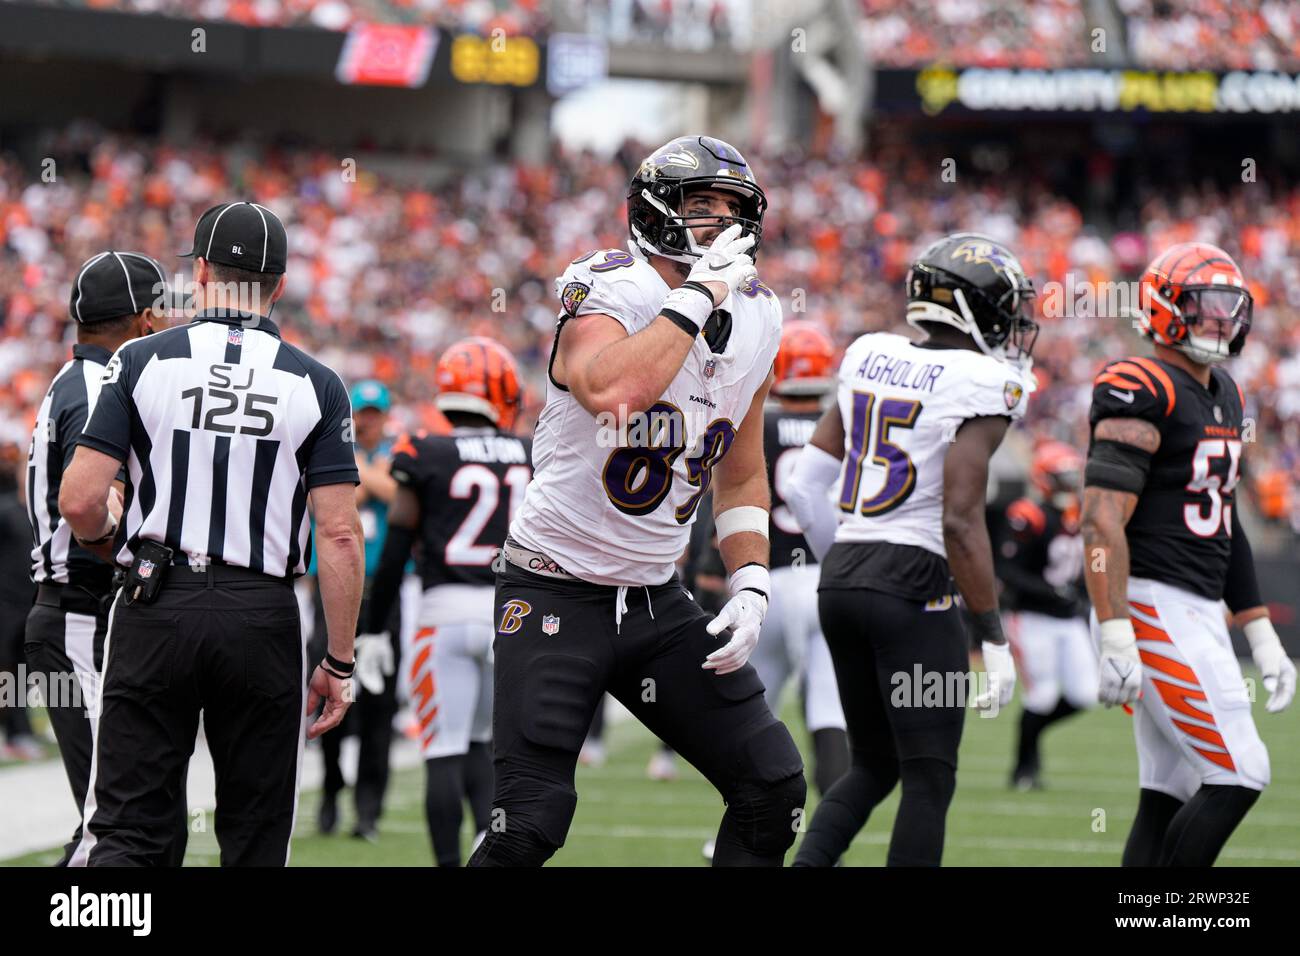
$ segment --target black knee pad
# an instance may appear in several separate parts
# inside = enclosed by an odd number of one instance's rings
[[[576,808],[577,796],[575,790],[543,781],[529,780],[501,784],[497,804],[493,807],[486,837],[473,857],[472,865],[539,866],[546,862],[564,842]]]
[[[542,655],[531,662],[525,681],[524,699],[530,703],[522,715],[522,732],[528,741],[538,746],[574,753],[579,751],[586,737],[592,714],[592,689],[599,681],[595,663],[580,657],[560,654]]]
[[[749,852],[761,855],[782,854],[794,843],[807,793],[802,759],[787,728],[778,721],[771,721],[745,743],[745,766],[737,783],[725,797],[728,804],[728,815],[736,824],[735,835]]]

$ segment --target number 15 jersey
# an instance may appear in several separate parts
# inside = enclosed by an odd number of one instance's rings
[[[845,432],[845,457],[836,492],[841,515],[835,542],[882,542],[919,547],[946,559],[942,530],[943,475],[946,453],[964,419],[997,415],[1017,420],[1024,415],[1033,380],[1020,368],[973,350],[923,348],[902,335],[872,332],[857,339],[847,350],[839,370],[838,401]]]
[[[709,490],[713,467],[725,457],[754,398],[771,370],[780,339],[781,307],[773,292],[756,279],[730,296],[716,309],[660,399],[645,413],[601,421],[591,414],[548,372],[547,400],[534,433],[534,478],[509,532],[520,544],[544,553],[578,578],[601,585],[659,585],[668,580],[686,546],[698,506]],[[611,315],[631,336],[653,323],[670,288],[646,259],[622,250],[600,250],[574,261],[555,283],[561,302],[555,345],[566,320],[590,314]],[[642,360],[651,364],[665,359],[649,353]]]

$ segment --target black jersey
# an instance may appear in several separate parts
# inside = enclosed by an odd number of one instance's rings
[[[391,474],[400,485],[413,491],[420,500],[419,554],[416,562],[424,589],[451,583],[490,585],[494,584],[493,558],[505,540],[511,518],[523,500],[524,491],[531,478],[531,440],[503,434],[488,428],[466,428],[436,436],[423,433],[403,437],[392,449]]]
[[[997,514],[991,532],[997,576],[1003,585],[1002,605],[1010,610],[1033,612],[1063,618],[1073,617],[1083,613],[1083,547],[1077,510],[1063,511],[1048,502],[1040,503],[1021,497]]]
[[[1222,599],[1229,562],[1234,491],[1238,482],[1242,448],[1243,394],[1226,371],[1213,365],[1208,389],[1176,365],[1153,358],[1130,358],[1109,364],[1095,380],[1090,419],[1093,429],[1104,418],[1137,418],[1153,423],[1160,432],[1160,446],[1153,457],[1147,481],[1127,527],[1131,576],[1157,580],[1214,600]]]
[[[796,555],[801,555],[803,564],[815,563],[815,559],[785,498],[799,451],[809,440],[821,415],[820,411],[788,411],[777,407],[766,410],[764,422],[764,445],[772,503],[769,532],[770,538],[770,567],[775,568],[789,566],[795,562]]]

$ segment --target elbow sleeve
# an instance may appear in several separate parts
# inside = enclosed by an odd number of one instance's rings
[[[399,592],[407,560],[409,556],[415,535],[414,529],[390,524],[387,529],[384,547],[371,584],[367,621],[362,622],[366,633],[379,633],[384,630]]]
[[[798,457],[790,482],[791,490],[786,500],[816,558],[820,561],[833,543],[838,521],[838,514],[827,493],[840,474],[841,461],[815,445],[805,445]]]
[[[1232,509],[1232,528],[1230,557],[1223,598],[1231,611],[1236,612],[1261,606],[1263,602],[1259,587],[1253,557],[1253,550],[1241,525],[1234,505]]]
[[[1127,443],[1102,439],[1094,442],[1089,452],[1085,470],[1085,485],[1106,488],[1140,495],[1144,487],[1151,467],[1152,453]]]

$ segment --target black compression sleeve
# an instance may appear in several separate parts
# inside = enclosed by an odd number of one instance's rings
[[[365,623],[365,633],[381,633],[386,629],[393,605],[399,593],[405,566],[410,554],[416,531],[411,528],[389,524],[387,528],[385,542],[378,566],[373,576],[369,602],[369,619]]]
[[[1136,494],[1140,494],[1145,485],[1151,465],[1152,453],[1127,443],[1102,439],[1094,441],[1089,453],[1085,469],[1085,485],[1107,488]]]
[[[1224,599],[1231,611],[1236,612],[1261,606],[1263,602],[1258,583],[1251,545],[1240,523],[1235,505],[1232,512],[1231,546],[1230,559],[1225,586]]]

